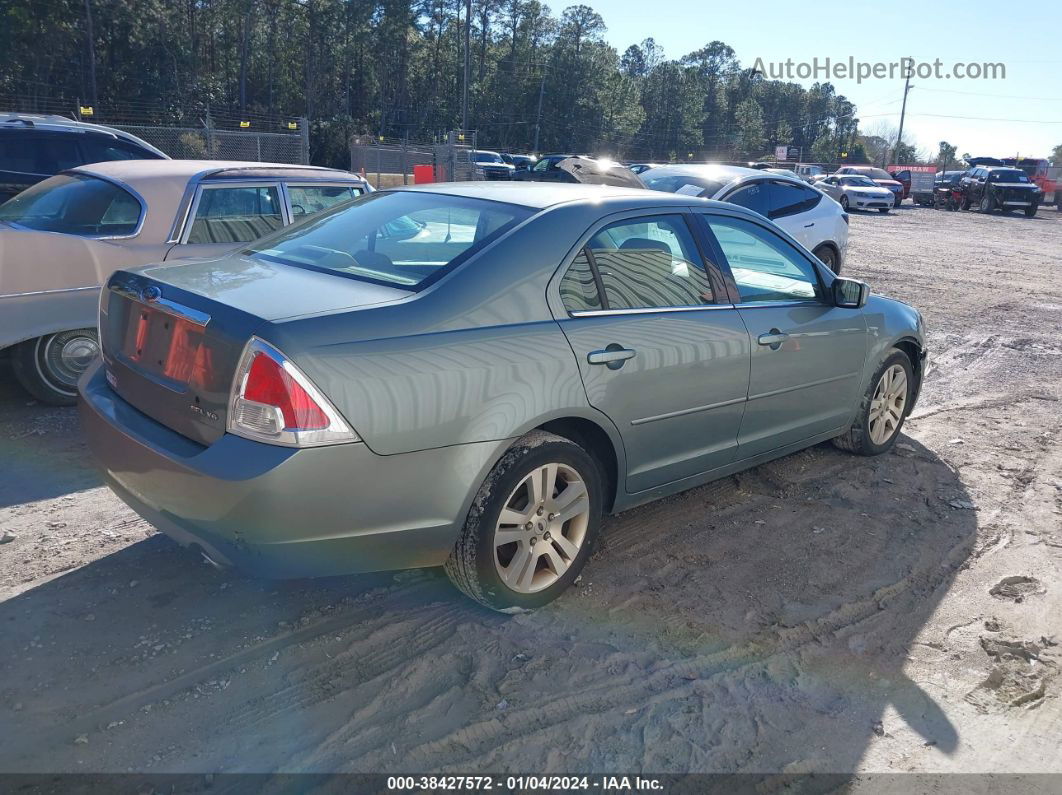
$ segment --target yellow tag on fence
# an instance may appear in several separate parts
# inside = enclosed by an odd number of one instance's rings
[[[79,106],[80,115],[85,116],[90,116],[94,115],[94,108],[91,106]]]
[[[241,129],[242,128],[249,128],[250,126],[250,122],[248,121],[240,121],[239,125]]]

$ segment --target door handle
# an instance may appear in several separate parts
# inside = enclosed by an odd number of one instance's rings
[[[806,225],[805,223],[804,228],[810,228],[814,226],[816,224],[813,222],[807,224]]]
[[[781,332],[777,329],[771,329],[770,332],[759,335],[757,341],[759,345],[768,346],[773,350],[778,350],[780,347],[789,337],[788,333]]]
[[[635,350],[624,348],[618,344],[612,343],[602,350],[591,351],[587,355],[587,362],[592,365],[599,365],[603,364],[613,370],[621,368],[626,360],[633,358],[636,354]]]

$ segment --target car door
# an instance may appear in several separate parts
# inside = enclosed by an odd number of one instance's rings
[[[673,212],[656,214],[636,213],[601,222],[589,232],[551,286],[551,304],[557,319],[574,352],[590,404],[608,416],[620,431],[627,460],[626,491],[640,492],[725,465],[735,458],[737,437],[747,391],[750,352],[747,332],[736,309],[731,305],[717,266],[705,262],[684,213]]]
[[[701,218],[721,251],[723,263],[736,293],[733,297],[750,336],[751,357],[748,401],[739,432],[738,455],[744,459],[845,427],[855,410],[867,347],[867,326],[861,310],[834,307],[818,264],[766,224],[722,214],[701,213]]]
[[[182,230],[175,244],[166,255],[167,260],[184,258],[217,256],[272,232],[291,222],[283,199],[279,181],[257,180],[252,182],[231,182],[205,183],[198,186]]]

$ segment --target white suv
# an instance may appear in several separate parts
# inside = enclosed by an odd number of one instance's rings
[[[639,175],[648,188],[735,203],[758,212],[774,222],[836,273],[840,272],[848,241],[848,215],[836,201],[794,176],[741,167],[712,164],[665,166],[648,170]]]

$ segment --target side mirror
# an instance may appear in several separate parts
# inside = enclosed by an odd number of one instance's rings
[[[841,277],[836,277],[833,282],[831,289],[835,306],[843,308],[861,308],[865,305],[870,292],[869,286],[864,282],[858,280]]]

